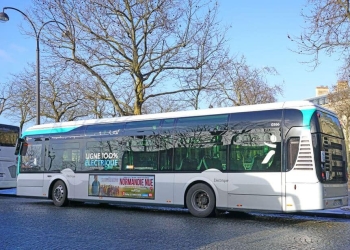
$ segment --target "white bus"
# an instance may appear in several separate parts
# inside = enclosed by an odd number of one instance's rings
[[[17,140],[20,135],[20,130],[18,126],[14,126],[10,125],[0,124],[0,189],[15,188],[16,186],[16,176],[17,162],[15,154],[15,148]]]
[[[348,204],[346,147],[342,129],[336,115],[330,111],[306,101],[302,101],[179,112],[46,124],[31,127],[23,135],[18,148],[19,158],[18,167],[17,196],[45,197],[51,199],[56,206],[65,206],[70,201],[82,202],[91,201],[103,203],[121,203],[181,207],[187,208],[193,216],[204,217],[214,215],[216,211],[242,211],[289,212],[326,209],[340,207]]]

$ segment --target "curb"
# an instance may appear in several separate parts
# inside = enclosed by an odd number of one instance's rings
[[[313,217],[320,217],[335,218],[339,218],[350,219],[350,213],[343,213],[339,212],[335,213],[329,212],[299,212],[295,213],[290,213],[290,214],[306,216]]]
[[[15,197],[20,197],[15,194],[12,194],[0,193],[0,196]]]

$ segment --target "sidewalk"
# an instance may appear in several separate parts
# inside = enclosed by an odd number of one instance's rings
[[[350,198],[348,206],[340,207],[342,208],[323,210],[312,211],[308,211],[293,213],[289,213],[292,214],[302,215],[309,216],[323,217],[342,218],[350,218]],[[9,189],[0,189],[0,196],[17,196],[16,193],[16,188],[13,188]],[[350,196],[350,188],[349,190],[349,198]]]

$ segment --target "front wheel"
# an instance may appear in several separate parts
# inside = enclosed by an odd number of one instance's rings
[[[208,185],[200,183],[201,184],[196,184],[189,189],[187,194],[186,197],[186,203],[189,210],[191,214],[197,217],[206,217],[211,216],[215,214],[216,200],[215,196],[213,191]]]
[[[59,180],[55,182],[55,183],[52,190],[52,198],[54,205],[59,207],[66,206],[68,203],[67,192],[67,188],[64,182],[60,180]]]

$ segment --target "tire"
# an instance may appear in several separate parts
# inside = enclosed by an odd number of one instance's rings
[[[55,182],[52,191],[52,198],[54,205],[59,207],[66,206],[68,203],[67,192],[67,188],[64,182],[60,180],[59,180]]]
[[[187,207],[191,214],[197,217],[203,217],[201,218],[212,216],[214,216],[216,211],[216,199],[213,191],[208,185],[201,183],[192,186],[188,191],[186,197],[186,201]]]

